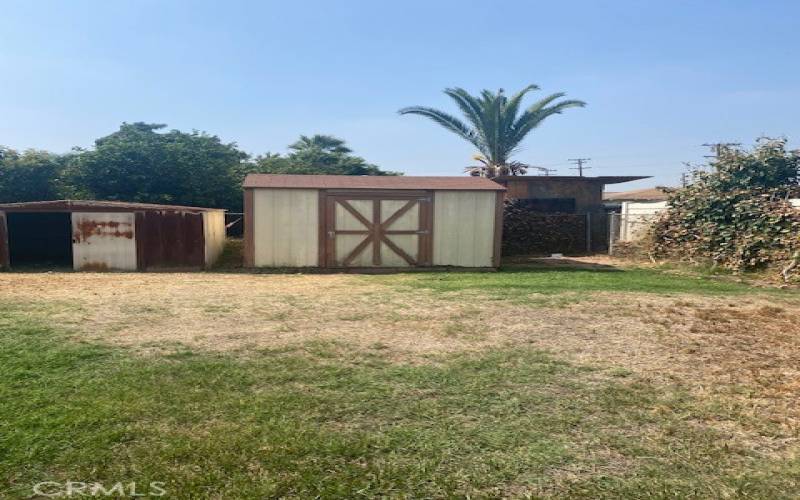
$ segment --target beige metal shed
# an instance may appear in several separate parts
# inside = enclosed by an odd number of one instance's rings
[[[504,187],[488,179],[475,177],[440,177],[293,175],[249,174],[245,181],[245,266],[252,267],[351,269],[396,269],[446,267],[493,268],[499,266]]]

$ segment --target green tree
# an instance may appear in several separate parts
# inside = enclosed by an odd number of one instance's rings
[[[67,160],[67,156],[36,150],[27,150],[22,153],[9,148],[0,147],[0,203],[5,203],[31,201],[52,200],[60,198],[65,188],[63,183],[62,174]]]
[[[426,117],[474,145],[480,153],[474,157],[481,165],[466,168],[471,174],[489,177],[524,174],[527,166],[519,162],[510,161],[511,156],[518,150],[524,138],[550,116],[562,113],[565,109],[586,106],[582,100],[559,100],[566,95],[562,93],[552,94],[523,109],[522,102],[525,95],[529,92],[540,88],[535,85],[529,85],[509,98],[502,89],[495,93],[484,89],[479,96],[474,96],[461,88],[448,88],[443,92],[454,101],[466,120],[464,121],[449,113],[428,107],[416,106],[404,108],[398,111],[401,115],[414,114]]]
[[[315,135],[310,137],[302,135],[299,140],[289,146],[291,152],[285,156],[270,153],[257,157],[251,171],[259,173],[355,175],[399,175],[395,172],[384,171],[360,157],[353,155],[351,149],[347,147],[345,141],[329,135]]]
[[[69,164],[69,179],[81,195],[97,199],[204,206],[238,210],[242,207],[241,181],[248,155],[238,149],[235,143],[222,143],[218,137],[195,131],[188,133],[173,130],[163,133],[158,132],[165,125],[141,123],[124,123],[118,131],[95,141],[95,149],[80,151]]]

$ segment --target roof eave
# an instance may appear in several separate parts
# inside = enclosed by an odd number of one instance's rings
[[[494,179],[498,181],[523,180],[550,181],[573,181],[592,182],[606,184],[615,184],[651,178],[653,176],[598,176],[594,177],[582,176],[501,176]]]

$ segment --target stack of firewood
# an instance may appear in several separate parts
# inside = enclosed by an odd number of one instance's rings
[[[554,253],[573,254],[585,253],[586,247],[586,215],[580,214],[545,213],[535,211],[527,206],[523,200],[508,200],[504,208],[502,250],[504,255],[508,256],[517,255],[549,255]]]

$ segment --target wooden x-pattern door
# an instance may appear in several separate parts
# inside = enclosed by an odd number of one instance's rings
[[[378,193],[327,194],[326,199],[326,239],[325,250],[328,267],[410,267],[430,265],[431,256],[432,194],[424,192]]]

